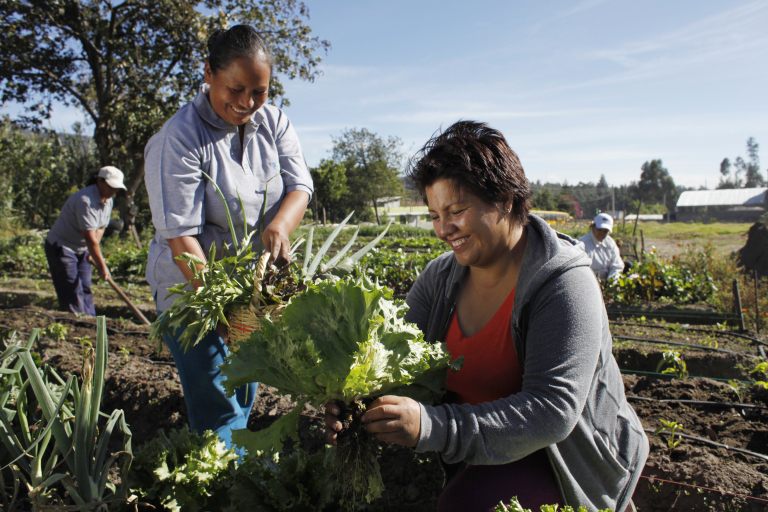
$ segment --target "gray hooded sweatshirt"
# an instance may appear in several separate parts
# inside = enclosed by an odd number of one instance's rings
[[[438,451],[446,463],[465,462],[476,465],[492,465],[512,462],[545,447],[565,504],[575,508],[584,505],[590,512],[608,508],[623,512],[628,505],[649,453],[649,444],[641,423],[625,398],[620,370],[611,352],[612,342],[607,315],[598,284],[590,269],[590,258],[568,237],[557,233],[542,219],[530,214],[527,243],[516,288],[511,320],[515,348],[522,370],[522,390],[515,395],[474,406],[467,404],[422,405],[420,437],[416,448],[417,452]],[[467,268],[458,264],[452,252],[433,260],[418,278],[406,300],[410,307],[405,320],[418,324],[428,341],[442,341],[452,316],[458,292]]]

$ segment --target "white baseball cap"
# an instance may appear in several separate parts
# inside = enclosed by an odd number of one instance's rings
[[[127,190],[123,182],[124,175],[120,170],[113,166],[104,166],[99,171],[98,176],[104,179],[107,184],[113,188]]]
[[[610,215],[604,213],[600,213],[594,218],[594,222],[595,226],[599,229],[608,229],[611,233],[614,222],[613,219]]]

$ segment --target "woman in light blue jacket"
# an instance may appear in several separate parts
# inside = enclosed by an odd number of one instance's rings
[[[289,235],[300,223],[313,190],[312,181],[293,125],[279,108],[266,104],[273,64],[271,51],[252,27],[241,25],[213,34],[208,43],[209,57],[205,65],[205,83],[195,99],[180,109],[149,142],[145,150],[145,178],[156,235],[150,245],[147,275],[159,312],[165,311],[173,302],[166,289],[194,277],[186,264],[173,258],[185,252],[193,254],[205,261],[211,244],[217,247],[217,258],[223,257],[223,243],[232,243],[224,206],[214,187],[201,172],[208,174],[224,194],[239,239],[245,234],[238,192],[242,200],[249,232],[264,226],[262,239],[274,262],[286,262],[289,257]],[[214,331],[186,353],[180,349],[177,331],[174,337],[167,336],[166,341],[178,368],[191,428],[196,431],[213,430],[230,446],[232,429],[245,429],[257,389],[256,383],[238,389],[235,397],[227,398],[220,384],[222,379],[219,368],[227,354],[226,340]],[[265,215],[261,216],[267,190]]]

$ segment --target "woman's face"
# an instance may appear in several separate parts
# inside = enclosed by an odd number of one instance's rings
[[[597,228],[597,227],[593,225],[591,229],[594,236],[597,240],[598,242],[602,242],[608,235],[611,232],[606,228]]]
[[[97,180],[97,184],[99,191],[101,197],[105,199],[109,199],[115,196],[118,190],[118,189],[111,187],[103,178],[99,177]]]
[[[455,186],[452,180],[443,179],[426,188],[426,193],[429,213],[432,219],[436,235],[451,246],[459,263],[466,266],[481,267],[491,266],[506,253],[510,245],[510,237],[513,226],[511,215],[503,212],[478,197]],[[501,207],[511,208],[511,202]]]
[[[240,126],[247,122],[253,113],[263,106],[267,99],[271,74],[269,64],[257,57],[253,59],[241,57],[232,60],[227,68],[214,73],[207,61],[205,65],[205,82],[210,86],[209,95],[210,103],[214,111],[220,118],[233,125]]]

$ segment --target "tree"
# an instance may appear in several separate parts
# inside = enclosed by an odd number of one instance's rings
[[[276,72],[293,79],[313,80],[317,76],[318,51],[329,48],[329,43],[312,37],[310,29],[303,21],[308,18],[307,6],[296,0],[206,0],[203,4],[209,14],[198,12],[198,0],[157,0],[149,2],[98,0],[3,0],[0,4],[0,101],[26,102],[41,97],[41,102],[29,108],[23,120],[33,124],[50,117],[53,100],[80,107],[93,125],[93,138],[98,149],[100,165],[115,165],[126,173],[127,194],[117,201],[124,221],[132,228],[136,210],[132,204],[143,177],[143,150],[148,140],[179,107],[193,98],[201,81],[207,38],[213,30],[239,23],[252,24],[267,40],[275,54]],[[270,100],[288,104],[280,77],[272,77]]]
[[[669,204],[675,204],[679,195],[673,179],[669,174],[668,170],[664,168],[661,159],[643,163],[640,170],[642,170],[639,182],[637,182],[636,191],[637,198],[642,200],[646,204],[656,203]]]
[[[724,158],[720,165],[720,172],[722,177],[717,187],[719,189],[724,189],[739,188],[741,184],[738,174],[738,170],[734,175],[735,178],[731,179],[731,163],[728,158]]]
[[[608,188],[609,186],[609,184],[608,184],[604,174],[601,174],[600,180],[599,181],[597,185],[598,188]]]
[[[13,121],[6,117],[0,120],[0,199],[0,216],[4,221],[13,218],[22,220],[27,226],[38,228],[50,228],[59,212],[63,202],[51,201],[51,197],[64,197],[81,188],[89,178],[97,156],[90,139],[77,132],[78,126],[74,135],[60,135],[43,130],[24,133]]]
[[[759,166],[759,158],[758,154],[759,146],[752,136],[747,141],[747,151],[749,162],[745,162],[741,157],[737,157],[734,165],[739,171],[745,175],[745,179],[744,188],[750,188],[763,187],[766,181],[760,173]]]
[[[369,205],[373,206],[377,223],[380,223],[378,211],[378,201],[383,198],[394,195],[402,195],[402,183],[397,174],[403,157],[400,151],[401,141],[398,137],[389,137],[386,141],[365,129],[361,129],[349,129],[343,132],[340,137],[334,139],[333,158],[339,162],[344,162],[347,167],[347,185],[352,196],[358,199],[358,207],[364,208]]]
[[[327,215],[332,222],[341,221],[346,215],[345,200],[348,195],[347,178],[346,173],[347,169],[345,164],[323,159],[318,167],[309,169],[314,183],[314,196],[311,205],[314,211],[315,221],[325,220]]]

